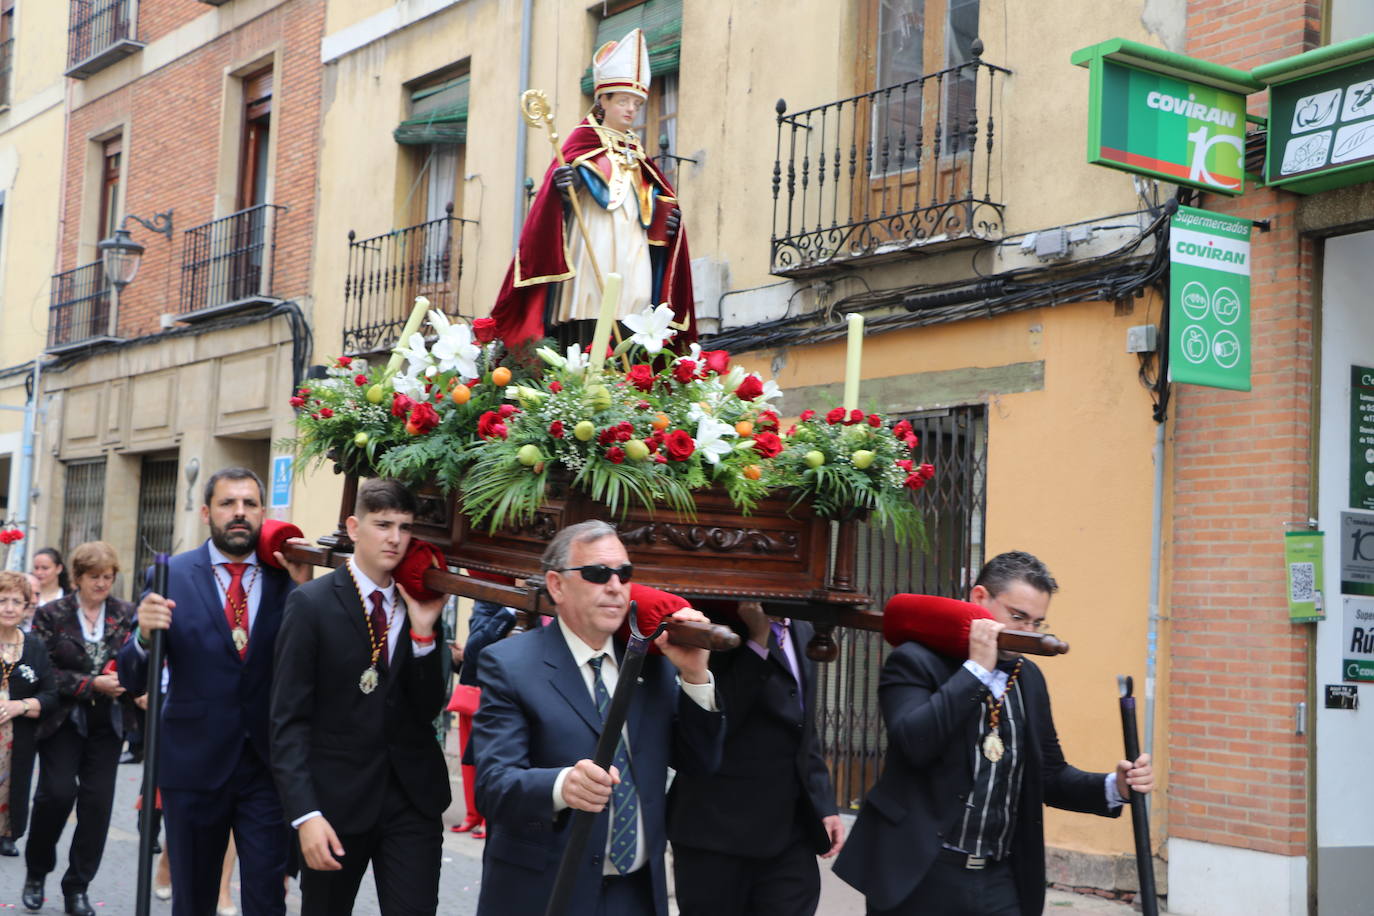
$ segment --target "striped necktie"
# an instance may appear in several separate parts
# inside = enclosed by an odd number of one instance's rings
[[[623,735],[617,744],[612,763],[619,771],[621,781],[613,787],[611,814],[609,859],[620,875],[626,874],[635,860],[638,841],[637,833],[639,803],[625,741]],[[604,723],[610,703],[610,695],[601,676],[601,668],[604,657],[600,655],[588,661],[593,671],[594,695],[599,715]]]

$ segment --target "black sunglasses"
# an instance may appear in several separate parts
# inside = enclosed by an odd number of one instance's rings
[[[593,564],[576,567],[564,568],[557,570],[562,573],[577,571],[581,573],[582,578],[591,584],[604,584],[608,582],[612,575],[617,575],[622,583],[628,583],[631,579],[633,572],[633,565],[628,563],[617,567],[610,567],[603,564]]]

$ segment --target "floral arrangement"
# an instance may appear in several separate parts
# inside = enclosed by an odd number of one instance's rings
[[[795,504],[809,504],[822,517],[845,518],[866,512],[903,542],[921,534],[920,514],[912,495],[934,475],[933,466],[915,464],[916,437],[906,420],[890,426],[881,416],[837,407],[822,416],[809,409],[785,432],[774,404],[783,394],[776,384],[732,364],[728,352],[692,345],[683,352],[671,351],[671,309],[661,305],[622,320],[633,335],[598,358],[575,344],[562,353],[544,345],[528,353],[506,350],[489,318],[467,324],[429,310],[432,343],[410,326],[385,369],[340,356],[325,374],[293,394],[299,438],[291,442],[302,462],[332,460],[341,471],[383,474],[417,485],[433,478],[445,492],[460,494],[463,510],[474,523],[495,529],[532,518],[555,474],[620,513],[633,503],[693,514],[693,491],[719,486],[744,514],[770,493],[788,490]],[[429,303],[417,299],[417,313]]]

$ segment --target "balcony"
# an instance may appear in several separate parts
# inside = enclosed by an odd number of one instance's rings
[[[392,347],[412,310],[415,297],[424,295],[435,309],[456,315],[462,266],[461,256],[463,223],[475,222],[453,216],[453,203],[449,203],[445,217],[358,241],[353,231],[349,232],[348,272],[345,278],[343,352],[352,355],[382,352]]]
[[[0,111],[8,109],[11,103],[12,66],[14,39],[12,38],[0,43]]]
[[[199,0],[199,2],[214,6],[220,6],[224,5],[230,1],[228,0]]]
[[[178,321],[190,323],[253,307],[275,303],[281,300],[273,292],[273,274],[275,250],[275,223],[286,207],[270,204],[247,208],[187,230],[184,234]]]
[[[940,245],[969,244],[1001,237],[1004,205],[993,192],[994,174],[994,107],[1000,107],[1000,81],[1011,71],[981,61],[982,44],[975,41],[971,61],[902,83],[788,114],[784,99],[777,103],[777,141],[772,183],[774,205],[770,271],[780,276],[821,274]]]
[[[145,44],[137,40],[137,20],[138,0],[70,0],[70,20],[67,76],[83,80],[143,48]]]
[[[47,352],[59,352],[115,339],[116,316],[111,308],[111,290],[100,260],[52,276]]]

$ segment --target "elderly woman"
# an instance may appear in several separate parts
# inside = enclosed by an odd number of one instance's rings
[[[67,870],[61,881],[67,914],[94,916],[86,891],[99,866],[110,821],[119,755],[123,739],[123,713],[119,698],[124,691],[114,673],[114,658],[133,630],[133,605],[110,595],[119,567],[116,552],[107,542],[91,542],[78,546],[69,557],[76,591],[37,610],[32,631],[44,639],[55,671],[60,703],[54,714],[43,719],[39,736],[40,771],[33,806],[31,835],[26,846],[27,874],[22,893],[23,904],[33,911],[43,907],[45,877],[55,867],[57,842],[75,804],[77,818]]]
[[[35,731],[38,717],[54,710],[58,702],[55,682],[44,643],[40,637],[23,633],[19,627],[34,601],[27,575],[4,570],[0,575],[0,855],[17,856],[18,851],[14,841],[23,835],[27,823],[29,791],[36,746]]]

